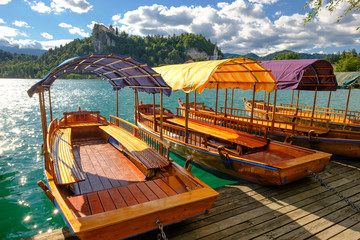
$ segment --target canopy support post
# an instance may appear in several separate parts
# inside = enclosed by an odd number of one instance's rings
[[[349,88],[347,101],[346,106],[344,118],[344,123],[346,123],[346,119],[347,115],[349,102],[351,90],[353,88],[350,86]]]
[[[295,112],[294,116],[296,119],[296,117],[298,113],[299,98],[300,96],[300,90],[298,90],[297,98]]]
[[[317,88],[316,86],[315,91],[314,99],[312,113],[310,122],[310,126],[314,125],[313,124],[313,120],[315,111],[316,100],[317,96]]]
[[[328,114],[329,106],[330,108],[330,104],[332,92],[331,90],[329,93],[329,96],[327,108],[326,115]]]
[[[156,123],[157,125],[156,120],[156,108],[155,99],[155,95],[153,92],[153,121],[154,125],[153,125],[155,133],[157,129]]]
[[[196,105],[197,107],[196,102],[197,104],[196,97],[196,91],[194,91],[194,110],[196,113]],[[196,114],[195,113],[195,115],[196,115]]]
[[[292,93],[291,105],[293,105],[294,94],[294,90],[293,88]]]
[[[254,83],[253,91],[252,102],[251,114],[250,123],[249,133],[251,134],[252,130],[253,119],[254,115],[255,103],[255,93],[256,83]]]
[[[276,107],[277,93],[277,89],[275,89],[274,99],[273,110],[272,116],[271,131],[275,130],[274,129],[274,123],[275,119]]]
[[[49,96],[49,100],[50,114],[50,121],[54,120],[53,119],[53,114],[52,109],[51,98],[50,85],[48,88]]]
[[[135,95],[135,125],[138,126],[138,103],[139,105],[138,100],[138,92],[136,88],[134,89]]]
[[[160,95],[161,93],[160,98],[160,139],[163,140],[163,89],[160,89]],[[162,148],[161,151],[162,153]]]
[[[271,109],[269,107],[270,105],[269,106],[270,102],[270,98],[271,94],[269,91],[268,95],[267,106],[267,111]]]
[[[264,95],[263,99],[264,109],[265,110],[266,96],[266,91],[264,89]]]
[[[116,116],[119,117],[119,107],[118,94],[119,88],[116,88]]]
[[[44,87],[40,86],[38,87],[39,101],[41,117],[42,128],[43,136],[43,145],[45,157],[46,160],[48,160],[48,155],[47,140],[46,142],[47,136],[47,132],[46,113],[45,104],[44,91]],[[50,162],[51,161],[44,161],[49,164],[46,164],[45,166],[46,170],[51,171]]]
[[[233,103],[234,93],[234,89],[232,89],[231,103],[231,108],[230,115],[232,115],[233,109]]]
[[[216,117],[217,116],[218,110],[218,89],[219,91],[218,87],[218,83],[217,82],[216,93],[216,98],[215,113]],[[215,120],[214,125],[216,122]]]
[[[225,107],[224,113],[224,117],[226,117],[227,113],[226,115],[227,109],[227,99],[228,91],[229,90],[225,89],[225,103],[224,107]]]
[[[185,113],[185,143],[188,143],[188,119],[189,111],[188,113],[189,105],[189,93],[186,93],[186,98]]]

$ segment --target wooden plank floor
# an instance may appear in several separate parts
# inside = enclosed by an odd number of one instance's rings
[[[324,188],[313,177],[309,177],[284,186],[276,187],[262,186],[250,183],[239,183],[222,187],[217,189],[220,194],[209,214],[190,219],[176,224],[164,227],[165,232],[169,239],[340,239],[360,239],[360,214],[334,194]],[[319,174],[325,181],[358,205],[360,205],[360,160],[332,160],[329,165],[326,172]],[[159,231],[155,230],[132,238],[132,240],[143,239],[156,239]],[[47,239],[45,234],[31,238],[34,239]],[[56,230],[63,237],[62,232],[66,232],[66,229]]]

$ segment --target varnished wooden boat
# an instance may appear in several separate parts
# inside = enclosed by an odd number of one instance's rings
[[[190,108],[189,112],[191,117],[192,118],[207,122],[215,121],[225,127],[241,131],[248,132],[251,123],[256,124],[258,126],[258,133],[267,134],[268,137],[275,140],[288,143],[299,146],[316,150],[330,153],[337,156],[342,156],[354,158],[360,158],[360,136],[359,132],[346,130],[340,130],[324,128],[313,126],[301,125],[297,123],[281,121],[281,119],[272,120],[272,112],[264,112],[264,115],[256,110],[254,112],[254,116],[259,116],[252,119],[250,116],[251,108],[246,109],[228,108],[221,107],[221,111],[215,115],[215,111],[207,110],[203,110],[199,107],[195,112],[195,108]],[[182,116],[184,113],[185,107],[181,106],[178,111]],[[197,105],[201,106],[203,103],[197,103]],[[268,115],[270,119],[263,117]]]
[[[216,117],[209,116],[213,119],[194,118],[189,107],[184,107],[185,118],[179,112],[175,115],[170,110],[166,110],[162,125],[164,130],[159,129],[160,121],[159,116],[164,111],[158,108],[154,100],[154,104],[140,104],[138,108],[138,123],[141,128],[156,136],[163,136],[164,140],[172,146],[171,151],[185,158],[193,155],[193,162],[220,177],[236,179],[242,179],[268,185],[280,185],[295,181],[309,175],[308,170],[315,172],[323,171],[328,163],[331,154],[315,151],[266,139],[266,134],[261,137],[223,127]],[[190,89],[187,83],[192,85],[193,90],[197,90],[212,87],[232,87],[249,88],[256,87],[272,91],[275,83],[270,74],[256,62],[245,59],[233,59],[229,60],[202,62],[180,65],[174,65],[156,68],[156,71],[160,73],[164,79],[175,91],[181,89]],[[267,130],[251,123],[249,133],[262,132]],[[187,95],[186,106],[188,106],[188,93]],[[234,79],[230,76],[239,76]],[[181,74],[186,72],[185,77]]]
[[[300,60],[281,60],[263,61],[261,65],[270,70],[278,82],[278,90],[289,89],[293,90],[293,94],[291,103],[280,103],[275,108],[276,113],[275,118],[285,121],[291,121],[303,125],[314,126],[339,130],[345,129],[355,131],[360,131],[360,111],[348,111],[349,102],[351,91],[351,87],[349,88],[348,97],[343,109],[335,109],[330,107],[331,97],[331,92],[336,90],[338,86],[332,65],[327,60],[307,59]],[[273,104],[266,102],[265,97],[263,101],[246,101],[247,105],[255,105],[255,110],[259,113],[273,110]],[[313,106],[303,105],[299,104],[300,91],[315,91]],[[329,97],[327,107],[322,107],[316,106],[316,97],[318,91],[329,91]],[[295,89],[298,91],[296,103],[293,103]]]
[[[169,158],[169,146],[160,139],[148,134],[134,125],[114,116],[108,120],[96,111],[84,111],[66,112],[61,119],[52,119],[51,100],[50,104],[51,122],[47,129],[46,122],[46,113],[44,95],[45,90],[50,91],[50,87],[55,80],[66,72],[71,72],[77,70],[88,70],[106,77],[117,91],[120,86],[133,87],[138,90],[153,93],[166,91],[170,93],[169,88],[159,75],[146,65],[131,58],[117,55],[101,55],[97,54],[75,58],[65,62],[53,70],[41,81],[33,86],[28,92],[31,97],[35,92],[39,92],[40,107],[44,141],[45,159],[44,165],[46,184],[39,182],[49,199],[55,204],[72,233],[82,239],[120,239],[132,236],[170,224],[207,213],[210,209],[218,193],[205,184]]]

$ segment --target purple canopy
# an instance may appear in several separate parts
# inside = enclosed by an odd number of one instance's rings
[[[38,86],[44,86],[48,87],[52,85],[55,80],[64,74],[75,71],[87,71],[95,73],[108,80],[113,87],[113,89],[117,89],[125,87],[130,87],[149,93],[159,93],[160,89],[164,89],[164,94],[170,97],[171,89],[160,75],[144,63],[130,57],[114,54],[92,54],[84,56],[72,58],[65,61],[55,68],[40,81],[31,87],[28,91],[28,95],[31,97],[38,92]]]
[[[314,90],[316,89],[322,91],[335,91],[338,85],[334,73],[332,65],[328,61],[324,60],[312,59],[303,59],[299,60],[278,60],[264,61],[260,64],[265,68],[271,71],[273,75],[278,82],[277,89],[286,89],[309,90]]]

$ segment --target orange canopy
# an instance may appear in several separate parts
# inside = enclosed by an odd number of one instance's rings
[[[253,89],[255,84],[255,91],[265,90],[267,92],[273,92],[276,88],[276,81],[270,71],[262,67],[259,62],[243,58],[237,58],[235,59],[230,59],[210,61],[195,62],[186,64],[170,65],[154,68],[153,69],[161,75],[167,84],[171,87],[173,91],[182,90],[188,93],[192,91],[196,91],[200,93],[206,88],[215,88],[219,89],[232,88],[239,88],[244,90]]]

